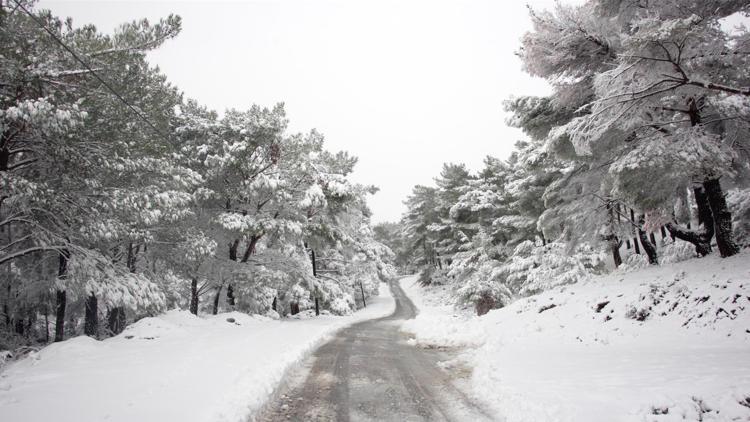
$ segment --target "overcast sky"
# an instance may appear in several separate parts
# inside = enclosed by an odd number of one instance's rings
[[[553,0],[508,1],[492,0],[262,0],[240,2],[135,2],[46,0],[39,3],[39,7],[51,9],[56,15],[73,17],[76,26],[92,22],[104,31],[111,31],[119,23],[145,17],[154,20],[174,12],[183,18],[183,32],[149,56],[185,94],[219,111],[229,108],[246,108],[254,103],[270,106],[278,102],[285,102],[292,132],[316,129],[325,134],[328,150],[346,150],[360,158],[353,179],[382,189],[370,201],[374,222],[398,220],[404,209],[402,202],[415,184],[431,184],[444,162],[464,162],[471,170],[479,170],[486,155],[507,157],[521,132],[505,126],[502,102],[512,95],[545,94],[549,89],[544,82],[522,73],[520,61],[515,55],[521,35],[531,27],[526,4],[536,8],[551,8]]]

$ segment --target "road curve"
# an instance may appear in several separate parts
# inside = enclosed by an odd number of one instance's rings
[[[287,386],[256,420],[265,422],[288,421],[337,421],[341,422],[378,421],[488,421],[492,419],[451,383],[452,374],[438,367],[437,363],[448,358],[444,352],[417,348],[406,343],[408,336],[400,331],[398,321],[415,317],[417,310],[396,281],[389,285],[397,306],[394,313],[387,317],[361,322],[339,331],[333,339],[316,350],[297,374],[291,374],[286,381]]]

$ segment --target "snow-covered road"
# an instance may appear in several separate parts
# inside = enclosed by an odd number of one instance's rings
[[[287,388],[259,419],[264,422],[293,420],[300,421],[476,421],[492,420],[490,416],[468,399],[452,382],[453,374],[440,368],[439,364],[449,358],[446,352],[415,347],[407,343],[409,337],[399,330],[399,322],[413,318],[418,311],[397,282],[390,284],[397,310],[388,317],[362,322],[342,330],[330,341],[318,349],[297,374],[292,375]]]

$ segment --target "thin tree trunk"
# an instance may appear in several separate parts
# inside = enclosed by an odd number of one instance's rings
[[[366,304],[365,294],[362,281],[359,282],[360,286],[362,298],[363,303],[363,307],[364,307],[368,306]]]
[[[609,243],[613,258],[614,263],[616,268],[622,264],[622,259],[619,250],[622,242],[618,238],[615,233],[615,209],[612,204],[612,200],[608,200],[607,205],[609,228],[609,232],[606,236],[606,239]],[[618,218],[619,220],[619,213]]]
[[[233,261],[237,261],[237,252],[240,241],[239,239],[235,239],[229,246],[229,259]]]
[[[213,306],[212,313],[213,315],[217,315],[218,311],[221,292],[223,287],[223,283],[217,287],[213,302]]]
[[[237,253],[239,244],[241,239],[236,239],[231,243],[229,245],[229,259],[233,261],[237,261],[238,259]],[[227,284],[227,304],[233,309],[235,305],[235,301],[234,290],[232,283]]]
[[[24,334],[24,319],[19,314],[16,319],[14,325],[14,332],[19,335],[23,336]]]
[[[55,342],[64,341],[64,326],[66,306],[66,299],[67,299],[65,290],[56,290],[56,312],[55,335]]]
[[[93,292],[85,299],[85,310],[84,331],[85,335],[92,337],[97,337],[99,329],[98,314],[98,302],[97,298]]]
[[[633,230],[633,243],[636,255],[641,253],[638,241],[637,231],[634,227]],[[635,226],[635,218],[634,211],[632,208],[630,210],[631,221]]]
[[[739,248],[734,239],[732,228],[732,217],[725,198],[720,182],[718,178],[712,178],[704,180],[703,184],[714,220],[716,238],[719,251],[722,257],[728,257],[739,253]]]
[[[109,311],[107,324],[110,332],[114,335],[120,334],[125,328],[127,324],[127,315],[124,306],[114,306]],[[127,251],[126,266],[131,273],[137,273],[137,258],[141,245],[135,245],[131,242],[129,242]]]
[[[262,237],[262,235],[253,235],[250,240],[246,249],[243,255],[241,262],[246,263],[249,259],[250,256],[255,254],[256,248],[258,242]]]
[[[702,186],[697,186],[693,188],[694,196],[698,212],[699,230],[695,231],[691,230],[689,224],[687,230],[674,223],[667,223],[666,227],[673,239],[678,239],[692,243],[695,247],[698,256],[706,256],[712,251],[711,244],[711,240],[714,235],[714,222],[712,213],[708,202],[708,198]]]
[[[619,250],[620,247],[619,242],[615,241],[611,243],[611,249],[615,266],[616,268],[620,266],[622,263],[622,259]]]
[[[227,289],[227,303],[233,310],[236,303],[236,302],[233,285],[232,284],[228,284]]]
[[[64,340],[64,327],[66,307],[67,298],[66,291],[58,289],[56,292],[56,315],[55,338],[55,342],[59,342]],[[63,280],[67,279],[68,261],[69,258],[67,250],[59,251],[58,279]]]
[[[654,245],[650,241],[646,232],[642,228],[645,221],[645,216],[640,214],[638,222],[638,232],[640,241],[647,256],[650,264],[654,265],[658,265],[658,259],[656,249]]]
[[[311,250],[311,259],[313,275],[315,277],[317,277],[317,266],[315,252],[312,248]]]
[[[134,247],[133,243],[131,241],[128,245],[128,250],[126,262],[128,269],[131,273],[135,273],[137,269],[136,267],[137,259],[137,255],[140,249],[140,245]]]
[[[10,308],[10,301],[12,288],[10,278],[10,262],[8,265],[9,267],[7,283],[7,291],[6,300],[3,306],[4,317],[6,329],[10,330],[11,323]]]
[[[190,301],[189,310],[192,314],[197,315],[198,313],[198,306],[199,302],[198,291],[198,282],[196,278],[193,278],[191,282],[191,299]]]
[[[108,316],[108,328],[110,332],[114,335],[121,333],[124,329],[126,324],[126,315],[124,307],[119,306],[111,308]]]
[[[317,265],[315,251],[311,247],[310,254],[312,266],[313,276],[317,278]],[[314,290],[314,297],[315,311],[316,317],[320,315],[319,305],[318,290],[317,286]]]

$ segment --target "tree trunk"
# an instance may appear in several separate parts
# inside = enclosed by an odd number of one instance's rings
[[[622,264],[622,259],[619,250],[622,242],[618,238],[615,233],[616,222],[615,221],[615,208],[612,204],[612,200],[611,199],[607,201],[608,220],[609,225],[608,229],[609,233],[604,237],[609,243],[613,257],[613,260],[616,268]],[[619,219],[619,213],[618,216]]]
[[[363,303],[363,307],[367,307],[366,302],[364,288],[363,289],[363,284],[360,280],[360,286],[362,298]]]
[[[692,243],[695,247],[698,256],[706,256],[712,251],[711,244],[711,240],[714,235],[714,219],[708,202],[708,198],[702,186],[695,186],[693,190],[698,212],[699,230],[697,231],[690,230],[690,226],[686,229],[674,223],[667,223],[666,227],[673,239],[678,239]]]
[[[616,268],[620,266],[622,263],[622,259],[619,251],[620,245],[615,236],[614,238],[614,235],[612,240],[610,240],[610,245],[613,257],[614,263]]]
[[[317,277],[317,266],[315,252],[312,248],[310,251],[310,252],[313,274],[314,277]]]
[[[277,311],[278,313],[277,306],[277,297],[274,297],[272,304],[272,310]]]
[[[250,240],[246,249],[243,255],[241,262],[246,263],[249,259],[250,256],[255,254],[256,248],[258,242],[262,237],[262,235],[253,235]],[[236,255],[236,250],[235,253]]]
[[[715,231],[718,249],[722,257],[728,257],[739,253],[739,248],[734,239],[732,228],[732,217],[726,202],[724,194],[718,178],[712,178],[704,180],[703,184],[714,221]]]
[[[7,290],[5,303],[3,305],[3,310],[6,329],[10,330],[11,323],[10,308],[10,302],[12,287],[11,289],[10,274],[8,278]],[[10,264],[8,264],[9,268],[10,270]]]
[[[233,261],[237,261],[238,259],[237,253],[239,244],[241,239],[236,239],[231,243],[229,245],[229,259]],[[233,286],[230,282],[227,286],[227,303],[232,309],[235,305],[235,299]]]
[[[640,214],[638,224],[638,232],[640,241],[647,256],[650,264],[654,265],[658,265],[658,259],[656,249],[649,239],[648,234],[641,228],[645,221],[645,216]]]
[[[189,308],[190,313],[197,315],[198,313],[198,305],[199,301],[198,292],[198,282],[196,278],[193,278],[191,282],[191,296]]]
[[[128,245],[128,251],[126,263],[128,269],[131,273],[135,273],[137,269],[136,266],[137,260],[137,256],[140,249],[140,245],[134,246],[131,241]]]
[[[67,298],[66,291],[58,289],[56,292],[56,315],[55,338],[55,342],[64,341],[64,327],[66,307]],[[68,262],[69,256],[67,250],[61,250],[59,254],[58,279],[63,280],[67,279]]]
[[[233,286],[232,284],[228,284],[227,289],[227,304],[233,309],[236,303]]]
[[[120,334],[126,328],[127,318],[126,311],[124,306],[115,306],[109,310],[107,325],[110,332],[114,335]],[[131,241],[128,246],[126,265],[128,269],[131,273],[136,273],[137,269],[137,256],[140,249],[140,245],[134,246]]]
[[[126,324],[126,315],[125,310],[122,306],[117,306],[110,309],[108,317],[108,328],[110,332],[114,335],[121,333],[124,329]]]
[[[214,296],[212,313],[213,315],[217,315],[218,311],[221,292],[223,287],[223,283],[217,287],[215,296]]]
[[[714,234],[714,218],[711,209],[708,197],[705,190],[702,186],[695,186],[693,189],[694,195],[698,213],[698,217],[699,227],[701,224],[708,237],[707,242],[710,242]]]
[[[661,235],[662,239],[665,239],[667,237],[667,233],[665,228],[666,227],[662,225],[660,228]]]
[[[98,302],[97,298],[93,292],[85,299],[85,310],[84,331],[85,335],[92,337],[97,337],[99,328],[98,315]]]
[[[64,326],[66,306],[66,290],[56,290],[56,312],[55,335],[55,342],[64,341]]]
[[[235,239],[232,243],[229,244],[229,259],[233,261],[237,261],[237,252],[240,240],[239,239]]]
[[[641,253],[638,241],[638,237],[636,236],[637,232],[637,231],[634,227],[632,231],[634,237],[633,238],[633,243],[636,255]],[[634,211],[632,208],[630,209],[631,223],[635,225],[635,220]]]
[[[290,302],[290,311],[291,315],[295,315],[299,313],[299,304],[296,302]]]
[[[695,246],[696,252],[701,257],[708,255],[711,252],[710,239],[706,237],[705,233],[698,233],[694,231],[683,228],[673,223],[667,223],[666,226],[672,237],[691,243]]]
[[[9,164],[10,156],[10,152],[8,148],[6,147],[2,147],[4,148],[0,148],[0,171],[7,171]],[[5,136],[2,137],[5,138]]]
[[[315,303],[315,312],[316,316],[318,316],[320,315],[319,306],[319,301],[318,297],[315,297],[314,301]]]
[[[24,335],[24,321],[23,317],[19,316],[18,316],[15,321],[14,326],[14,332],[19,335]]]

